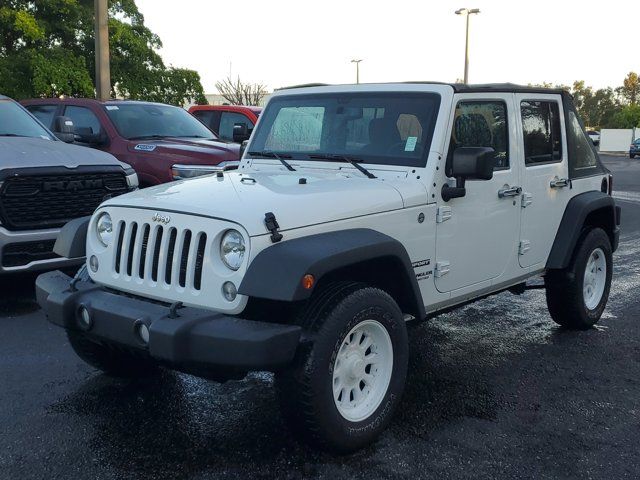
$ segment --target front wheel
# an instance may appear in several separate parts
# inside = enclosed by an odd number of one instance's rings
[[[372,442],[388,425],[399,402],[405,385],[408,359],[408,341],[403,315],[394,300],[384,291],[357,284],[345,284],[331,286],[307,311],[314,312],[307,322],[313,342],[298,357],[293,366],[277,375],[276,386],[284,414],[295,431],[302,434],[304,438],[322,447],[341,452],[353,451]]]
[[[568,328],[584,330],[590,328],[597,323],[603,312],[609,296],[612,277],[612,252],[610,240],[607,234],[601,228],[595,228],[585,232],[578,243],[571,263],[567,269],[547,272],[545,279],[547,304],[552,318],[556,323]]]

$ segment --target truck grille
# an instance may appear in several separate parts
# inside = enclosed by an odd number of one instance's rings
[[[22,175],[7,178],[0,193],[0,214],[4,226],[10,230],[27,230],[60,227],[72,219],[90,215],[104,200],[127,192],[128,188],[125,176],[121,173],[92,173],[87,174],[53,175]]]
[[[117,225],[114,269],[117,274],[130,278],[160,283],[177,288],[201,290],[202,284],[202,273],[207,236],[205,232],[194,232],[190,230],[145,223],[130,222],[120,221]]]

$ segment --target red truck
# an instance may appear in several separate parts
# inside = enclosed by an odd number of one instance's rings
[[[46,126],[55,131],[55,125],[61,124],[58,117],[66,117],[74,123],[76,144],[88,146],[111,153],[119,160],[132,166],[137,173],[142,187],[155,185],[183,178],[189,178],[218,171],[237,167],[240,148],[238,144],[220,138],[185,110],[178,107],[157,103],[122,100],[99,101],[93,99],[56,98],[27,100],[21,103]],[[238,140],[244,139],[247,134],[241,130],[235,133]]]
[[[239,143],[241,143],[243,136],[249,137],[255,125],[262,110],[262,107],[248,106],[224,105],[197,105],[189,108],[189,112],[197,118],[206,126],[215,133],[222,139]],[[243,123],[246,127],[246,130],[242,127]]]

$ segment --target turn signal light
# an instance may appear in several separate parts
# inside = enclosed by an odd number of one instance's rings
[[[304,289],[308,290],[312,289],[315,283],[315,278],[312,274],[307,274],[303,276],[302,281],[302,285]]]

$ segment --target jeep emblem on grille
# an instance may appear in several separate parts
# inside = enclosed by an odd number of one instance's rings
[[[169,215],[163,215],[159,213],[155,213],[152,218],[152,221],[164,224],[166,225],[166,224],[170,223],[171,219]]]

